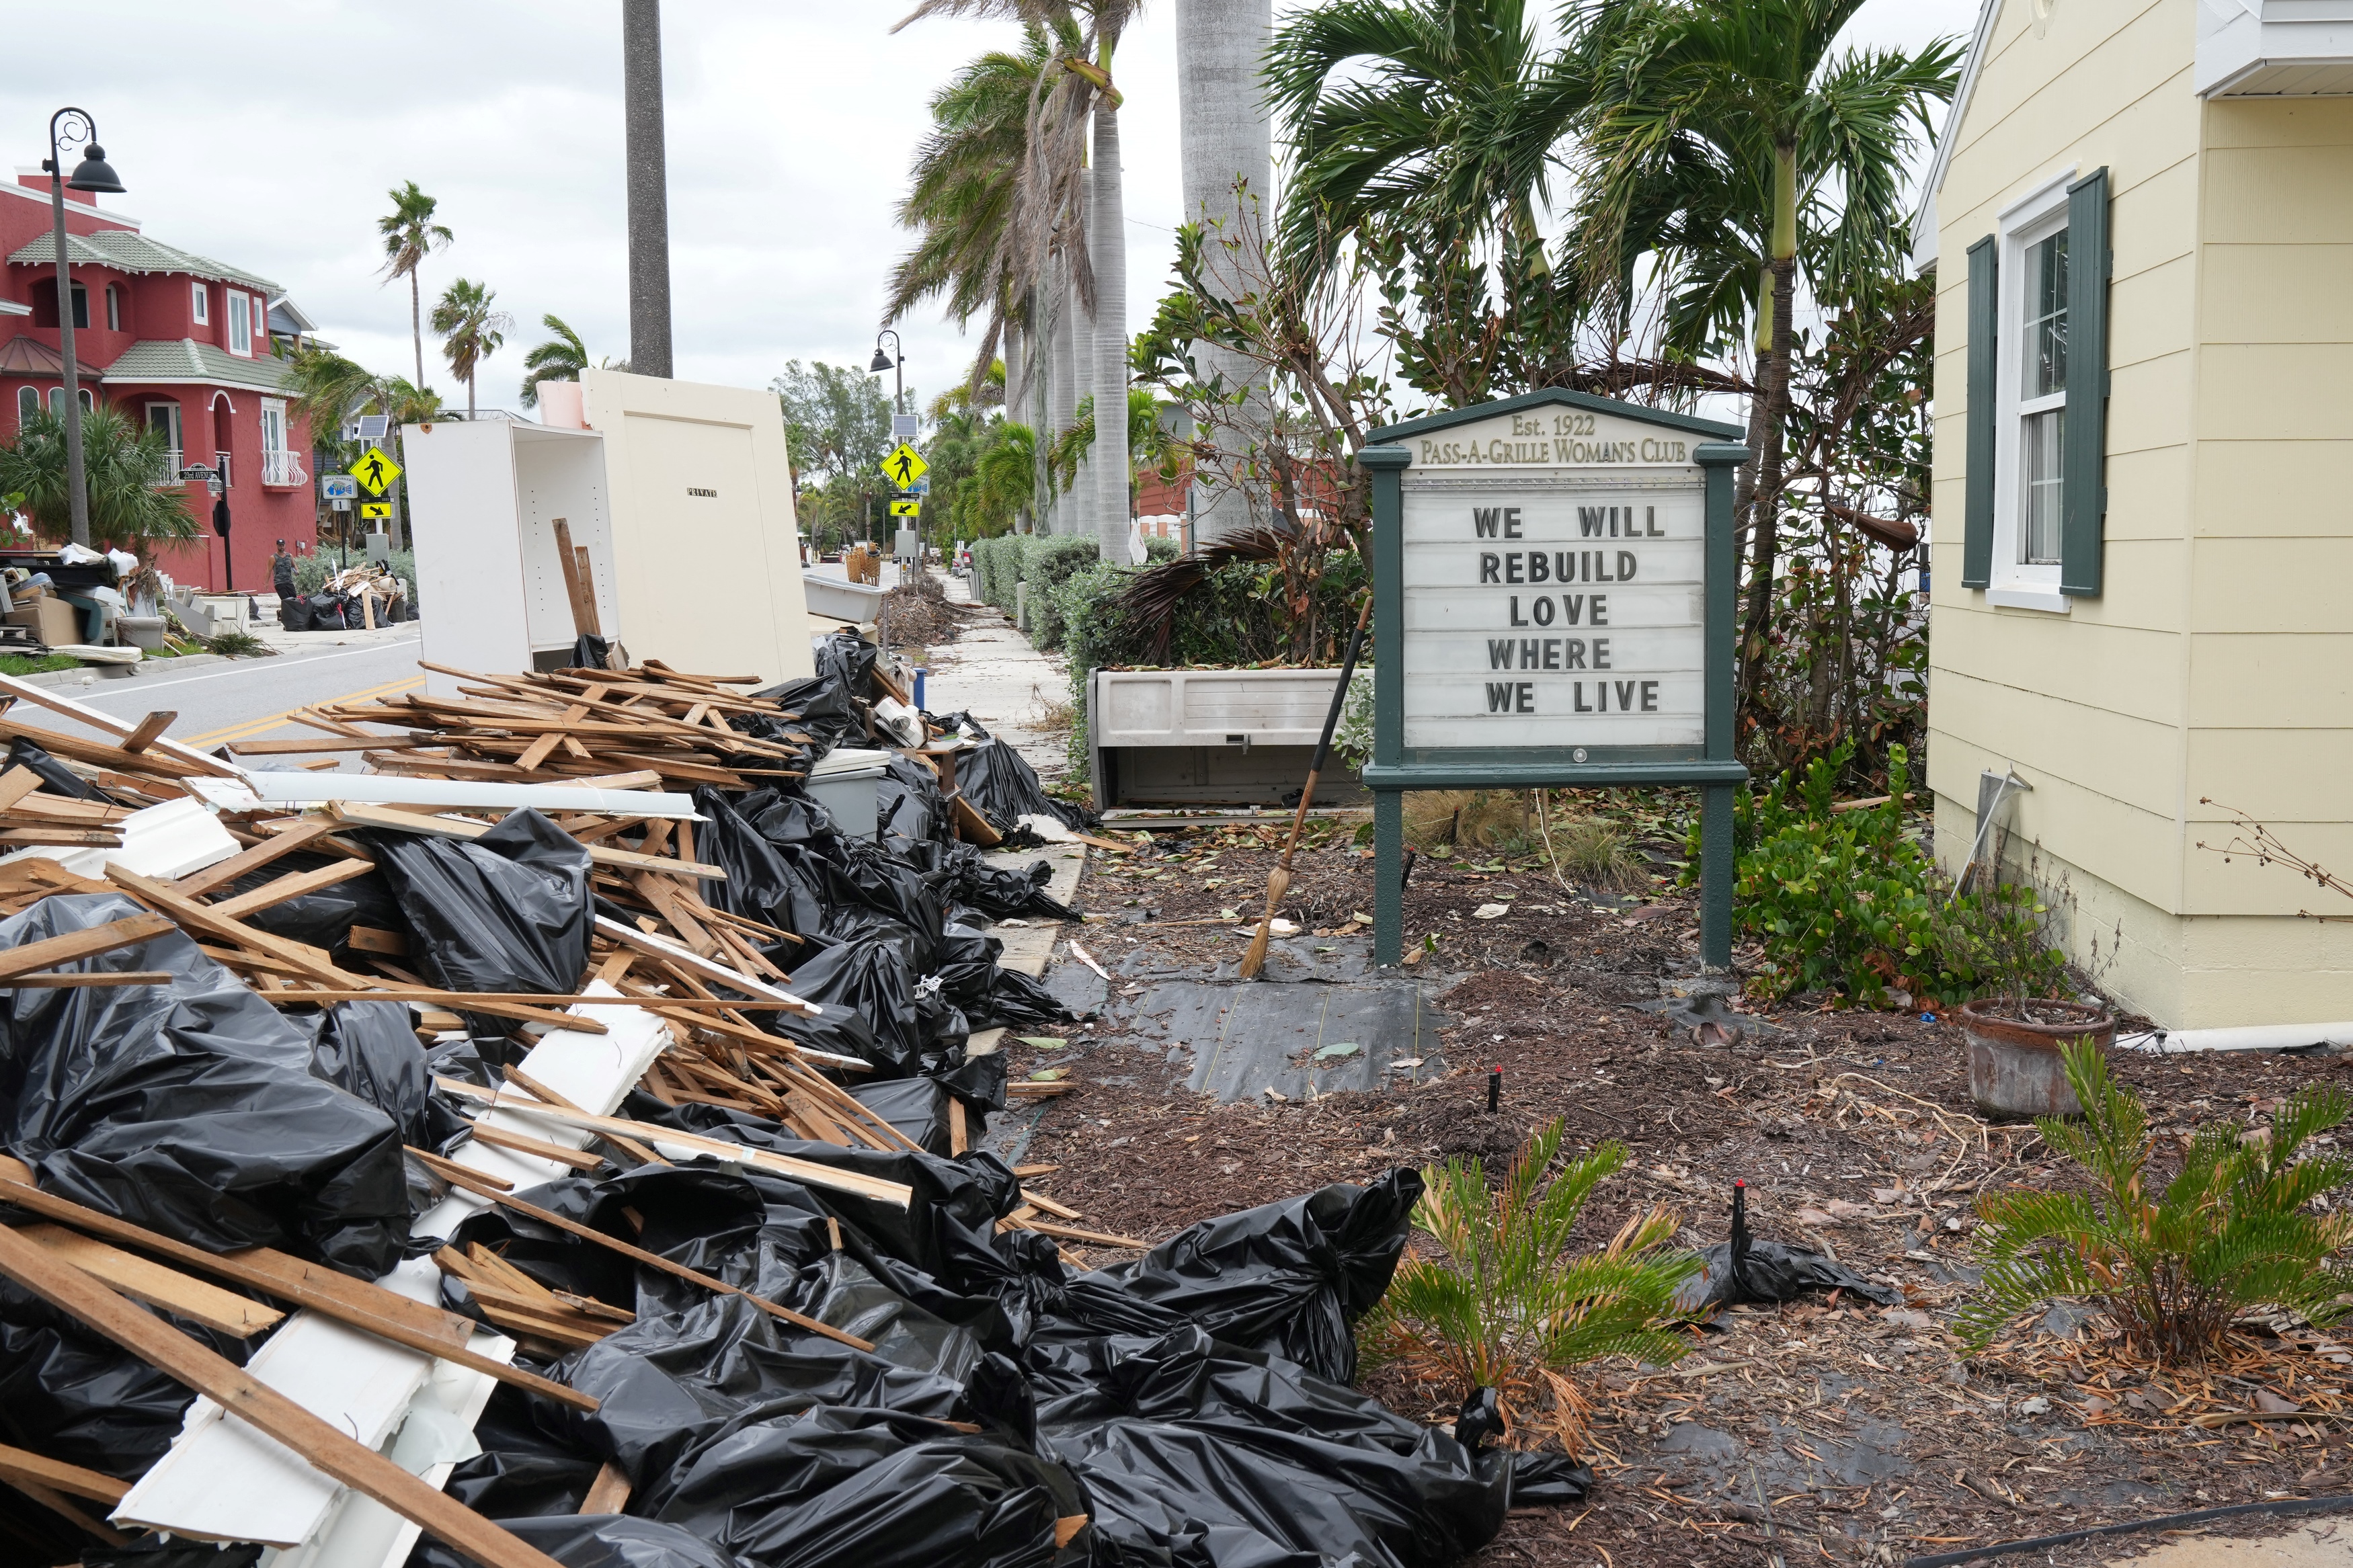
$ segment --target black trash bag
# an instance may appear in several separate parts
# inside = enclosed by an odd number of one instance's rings
[[[152,1534],[130,1539],[121,1545],[92,1546],[79,1558],[82,1568],[254,1568],[265,1548],[254,1543],[220,1544]]]
[[[854,631],[844,628],[812,639],[812,654],[817,678],[837,683],[842,691],[854,700],[871,702],[877,694],[871,678],[880,650]]]
[[[492,1521],[525,1543],[569,1568],[749,1568],[726,1550],[677,1526],[624,1514],[574,1515],[565,1517],[506,1518]],[[479,1568],[474,1561],[428,1535],[421,1537],[407,1561],[407,1568]]]
[[[697,854],[707,863],[727,871],[726,879],[700,884],[703,898],[722,911],[804,935],[821,931],[827,910],[817,891],[760,829],[745,819],[726,795],[707,786],[696,789],[693,797],[697,812],[708,819],[694,836]]]
[[[1475,1551],[1498,1533],[1509,1505],[1512,1472],[1507,1450],[1472,1451],[1443,1426],[1425,1427],[1351,1388],[1316,1377],[1279,1356],[1240,1350],[1187,1323],[1158,1337],[1122,1336],[1033,1342],[1027,1365],[1038,1392],[1040,1451],[1071,1469],[1091,1500],[1099,1560],[1169,1568],[1256,1568],[1268,1564],[1347,1564],[1354,1568],[1440,1568]]]
[[[332,594],[322,593],[309,596],[310,630],[347,630],[343,602],[339,596]]]
[[[78,799],[110,802],[112,798],[96,785],[80,777],[45,749],[24,737],[14,738],[0,773],[21,765],[35,773],[40,782],[36,788],[41,793]]]
[[[408,923],[382,871],[371,871],[248,914],[245,921],[264,931],[325,950],[338,965],[349,958],[351,931],[354,924],[407,936]],[[224,897],[254,891],[282,877],[324,867],[344,857],[298,851],[236,879],[220,890]]]
[[[961,793],[1000,831],[1011,831],[1023,815],[1050,815],[1072,829],[1100,825],[1101,814],[1078,805],[1047,796],[1035,772],[1015,748],[994,737],[956,754],[955,777]]]
[[[280,628],[290,631],[307,631],[312,629],[313,619],[309,599],[298,594],[280,596],[278,613]]]
[[[792,963],[791,994],[810,1002],[846,1008],[862,1017],[871,1035],[869,1059],[889,1078],[915,1074],[927,1039],[914,998],[914,976],[907,955],[899,944],[887,941],[871,939],[839,942]],[[788,1030],[792,1020],[779,1016],[779,1031]]]
[[[987,1434],[967,1434],[891,1410],[815,1409],[733,1428],[685,1452],[643,1505],[649,1515],[718,1542],[743,1562],[770,1568],[1077,1568],[1090,1561],[1091,1545],[1082,1528],[1058,1547],[1057,1521],[1088,1513],[1087,1498],[1066,1469]]]
[[[1351,1325],[1386,1292],[1407,1238],[1412,1211],[1424,1188],[1419,1173],[1399,1167],[1365,1186],[1336,1183],[1317,1192],[1200,1222],[1161,1243],[1136,1261],[1100,1270],[1089,1278],[1134,1300],[1176,1311],[1229,1343],[1285,1357],[1321,1377],[1345,1384],[1355,1378],[1356,1349]],[[1083,1319],[1088,1307],[1074,1300],[1073,1310]]]
[[[953,1067],[930,1072],[925,1078],[966,1104],[968,1111],[978,1113],[981,1117],[1008,1109],[1008,1060],[1000,1051],[977,1056],[965,1056]]]
[[[839,827],[826,807],[797,788],[791,791],[762,790],[736,798],[740,814],[765,838],[776,845],[807,845],[828,856],[837,854],[841,837]]]
[[[135,1480],[161,1457],[180,1430],[194,1392],[12,1282],[0,1280],[0,1442],[128,1480]]]
[[[1523,1451],[1512,1456],[1512,1507],[1572,1506],[1586,1501],[1596,1481],[1590,1466],[1566,1453]]]
[[[918,1077],[858,1084],[849,1090],[852,1097],[890,1125],[931,1153],[944,1156],[952,1154],[949,1107],[954,1098],[943,1085],[929,1078]]]
[[[1052,878],[1052,863],[1040,859],[1018,871],[985,861],[976,847],[961,843],[944,847],[930,879],[945,898],[993,919],[1017,918],[1076,921],[1079,912],[1051,898],[1043,890]]]
[[[176,930],[63,966],[89,971],[164,971],[174,977],[168,985],[13,989],[0,1016],[0,1146],[34,1167],[41,1188],[211,1251],[260,1245],[294,1252],[367,1279],[378,1278],[400,1259],[409,1234],[399,1130],[384,1112],[311,1074],[311,1041],[253,991]],[[0,949],[79,931],[147,912],[126,897],[56,895],[0,923]]]
[[[1684,1283],[1675,1300],[1678,1311],[1691,1313],[1747,1302],[1768,1303],[1792,1301],[1810,1289],[1842,1289],[1884,1307],[1900,1304],[1901,1293],[1873,1282],[1818,1252],[1751,1237],[1746,1219],[1746,1183],[1735,1182],[1730,1240],[1700,1250],[1704,1269]]]
[[[610,649],[607,640],[600,635],[590,633],[581,633],[576,639],[572,654],[573,668],[603,670],[607,668]]]
[[[588,851],[539,812],[518,809],[478,839],[456,840],[385,831],[369,836],[414,932],[411,960],[433,986],[455,991],[572,993],[586,968],[592,921],[587,883]]]
[[[852,1006],[840,1004],[823,1005],[811,1002],[818,1010],[813,1016],[786,1012],[754,1015],[769,1031],[809,1049],[869,1062],[878,1061],[881,1049],[865,1018]],[[797,973],[800,960],[792,959]]]
[[[394,1121],[405,1142],[417,1147],[437,1148],[439,1119],[435,1112],[426,1054],[417,1037],[409,1007],[405,1002],[342,1002],[308,1016],[280,1014],[287,1023],[311,1035],[311,1072],[384,1111]]]
[[[877,828],[883,846],[895,855],[905,856],[918,844],[944,841],[954,837],[949,810],[940,791],[938,775],[931,767],[893,753],[884,764],[883,775],[877,783]]]
[[[845,843],[839,865],[840,875],[828,890],[838,908],[858,907],[883,914],[905,926],[918,941],[908,955],[918,973],[929,973],[937,957],[937,945],[945,922],[945,901],[921,872],[880,847],[864,843]]]
[[[812,764],[852,736],[863,737],[864,725],[849,686],[839,677],[823,675],[786,682],[752,693],[755,698],[775,701],[787,712],[797,715],[789,724],[809,739]],[[732,727],[764,739],[783,740],[786,723],[765,716],[733,715],[728,720]]]
[[[944,922],[932,974],[940,980],[943,994],[970,1013],[974,1005],[987,996],[1003,949],[1001,940],[951,917]]]
[[[1078,1016],[1047,989],[1043,983],[1023,973],[992,965],[987,991],[980,1000],[966,1004],[965,1008],[974,1028],[1004,1026],[1028,1030],[1072,1021]]]

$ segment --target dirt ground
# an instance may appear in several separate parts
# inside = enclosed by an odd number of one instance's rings
[[[1571,1146],[1619,1139],[1633,1156],[1587,1208],[1577,1238],[1599,1246],[1635,1211],[1664,1204],[1695,1247],[1725,1238],[1732,1182],[1746,1180],[1757,1235],[1817,1248],[1902,1293],[1901,1307],[1827,1299],[1734,1310],[1692,1331],[1692,1353],[1667,1368],[1602,1363],[1577,1373],[1597,1411],[1588,1454],[1599,1481],[1585,1506],[1517,1511],[1480,1563],[1657,1565],[1849,1560],[1882,1563],[2199,1509],[2353,1490],[2353,1344],[2289,1323],[2250,1328],[2228,1360],[2193,1373],[2159,1373],[2119,1357],[2096,1320],[2058,1310],[1965,1362],[1947,1326],[1974,1279],[1971,1201],[1989,1188],[2071,1181],[2030,1124],[1988,1124],[1970,1105],[1959,1033],[1940,1018],[1797,1005],[1764,1013],[1732,1043],[1702,1043],[1691,1028],[1636,1007],[1697,970],[1694,900],[1665,887],[1599,901],[1482,852],[1416,864],[1405,896],[1408,934],[1438,933],[1419,966],[1443,1011],[1444,1075],[1377,1091],[1220,1104],[1190,1092],[1177,1066],[1153,1071],[1124,1009],[1136,965],[1202,974],[1245,946],[1221,910],[1256,913],[1274,856],[1266,831],[1157,833],[1130,856],[1096,855],[1080,893],[1092,919],[1082,939],[1115,975],[1101,1016],[1058,1051],[1013,1045],[1014,1076],[1060,1066],[1076,1088],[1041,1107],[1020,1158],[1060,1167],[1033,1185],[1083,1213],[1085,1226],[1155,1240],[1207,1216],[1390,1168],[1477,1156],[1497,1170],[1540,1122],[1564,1117]],[[2116,1074],[2144,1097],[2161,1141],[2221,1117],[2259,1128],[2280,1098],[2316,1078],[2345,1082],[2353,1059],[2249,1055],[2160,1058],[2118,1051]],[[1283,913],[1338,947],[1371,910],[1371,860],[1344,823],[1302,857]],[[1364,1383],[1398,1410],[1448,1421],[1463,1394],[1368,1366]],[[2052,1563],[2103,1562],[2162,1543],[2155,1534],[2035,1552]],[[2279,1532],[2282,1521],[2258,1517],[2205,1527],[2217,1534]],[[1504,1075],[1499,1111],[1487,1113],[1488,1068]]]

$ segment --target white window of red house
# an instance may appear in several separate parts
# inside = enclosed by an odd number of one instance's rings
[[[239,291],[228,290],[227,296],[228,310],[227,346],[232,353],[249,358],[252,349],[251,297]]]
[[[198,280],[192,283],[192,320],[196,324],[209,324],[209,289],[205,282]]]

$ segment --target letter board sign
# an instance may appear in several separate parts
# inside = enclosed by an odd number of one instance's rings
[[[1747,457],[1736,426],[1562,390],[1552,390],[1416,420],[1373,433],[1356,460],[1371,474],[1375,544],[1377,684],[1375,757],[1363,780],[1375,792],[1377,859],[1389,862],[1399,790],[1680,784],[1704,784],[1707,829],[1746,774],[1732,748],[1734,579],[1731,493],[1734,468]],[[1703,953],[1712,964],[1729,962],[1729,862],[1707,890]],[[1376,961],[1397,963],[1402,935],[1380,912],[1398,903],[1385,870],[1377,904]]]

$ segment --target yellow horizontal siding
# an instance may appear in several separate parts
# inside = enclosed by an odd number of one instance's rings
[[[2201,727],[2219,729],[2335,729],[2353,727],[2353,646],[2344,635],[2248,634],[2206,635],[2191,639],[2187,708]]]

